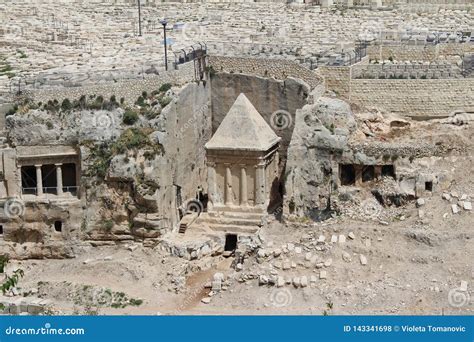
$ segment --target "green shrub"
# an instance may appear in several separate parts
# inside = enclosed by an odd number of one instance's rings
[[[123,132],[118,140],[114,146],[117,152],[122,153],[126,150],[137,148],[141,148],[147,146],[149,143],[149,138],[142,129],[134,128],[129,128]]]
[[[16,104],[12,107],[14,108],[9,109],[6,113],[5,116],[7,116],[14,115],[18,110],[18,105]]]
[[[104,105],[104,100],[102,96],[97,96],[93,102],[88,105],[88,108],[94,110],[98,110],[103,109]]]
[[[132,306],[140,306],[143,302],[144,301],[140,299],[136,299],[132,298],[129,300],[129,304]]]
[[[73,108],[72,104],[68,98],[67,98],[63,100],[61,104],[61,109],[64,111],[68,111],[72,109]]]
[[[111,220],[106,220],[102,222],[102,229],[107,232],[111,232],[111,231],[114,226],[114,222]]]
[[[146,105],[145,100],[142,96],[139,96],[135,102],[135,104],[141,107],[144,107]]]
[[[124,114],[123,119],[123,123],[127,125],[132,125],[138,121],[138,114],[134,111],[130,109],[127,109]]]
[[[170,83],[166,83],[162,85],[161,85],[159,89],[160,92],[165,92],[171,89],[172,85]]]
[[[103,144],[97,145],[91,147],[90,155],[93,160],[91,165],[88,170],[88,176],[96,176],[100,178],[104,178],[107,174],[108,168],[113,156],[110,145],[103,143]]]

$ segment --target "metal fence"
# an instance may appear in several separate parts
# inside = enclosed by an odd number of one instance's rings
[[[77,196],[79,186],[63,186],[62,189],[63,193],[69,193],[74,196]],[[36,187],[22,187],[22,194],[25,195],[33,195],[38,196],[38,188]],[[52,194],[56,195],[58,194],[57,187],[42,187],[43,196],[44,195]]]

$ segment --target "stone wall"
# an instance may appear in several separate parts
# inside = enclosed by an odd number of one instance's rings
[[[367,47],[367,54],[370,59],[382,61],[392,58],[396,60],[425,61],[433,61],[437,59],[441,56],[450,56],[461,55],[469,53],[474,53],[474,44],[464,43],[445,43],[447,44],[426,45],[428,44],[418,45],[401,44],[397,45],[373,45]]]
[[[145,79],[121,81],[122,82],[110,82],[99,84],[87,85],[79,87],[63,87],[55,89],[35,90],[30,90],[32,99],[37,102],[45,102],[56,99],[60,101],[68,97],[71,100],[80,98],[83,95],[100,95],[107,99],[114,94],[118,100],[122,97],[130,101],[134,101],[144,91],[150,92],[158,89],[163,83],[170,83],[174,85],[182,85],[194,80],[194,62],[188,62],[188,63],[180,65],[178,70],[170,70],[159,75]]]
[[[403,78],[407,79],[412,78],[412,79],[427,78],[441,78],[445,79],[450,78],[462,78],[461,70],[456,64],[440,63],[432,63],[424,65],[418,64],[399,63],[395,64],[374,64],[359,66],[352,68],[352,78],[357,79],[364,79]]]
[[[375,69],[381,69],[382,65],[366,65],[359,63],[352,66],[344,67],[321,67],[317,70],[323,77],[327,90],[336,93],[338,97],[361,107],[372,107],[406,116],[431,118],[430,117],[448,116],[454,110],[465,110],[474,108],[474,78],[453,78],[460,76],[454,71],[454,67],[447,69],[443,66],[424,70],[424,66],[420,66],[420,70],[404,71],[383,73],[384,79],[371,79],[376,76],[365,79],[359,79],[362,70]],[[457,54],[459,49],[472,49],[465,44],[439,44],[437,50],[442,49],[443,54]],[[420,60],[422,55],[418,54],[415,60]],[[400,55],[396,55],[394,59],[403,59]],[[383,75],[381,70],[377,76]],[[404,56],[411,59],[415,57]],[[421,53],[418,45],[418,53]],[[428,59],[427,54],[423,58]]]
[[[312,89],[323,82],[320,77],[312,71],[302,66],[295,62],[286,60],[250,58],[224,57],[222,56],[209,56],[209,65],[211,65],[216,72],[221,72],[247,74],[264,77],[273,78],[279,80],[284,80],[288,77],[298,78],[305,81]]]
[[[431,117],[446,116],[455,110],[465,110],[474,108],[474,79],[465,79],[396,80],[352,80],[350,102],[362,107],[373,107],[390,112],[413,117]]]
[[[351,73],[352,66],[343,66],[337,67],[323,66],[318,68],[318,72],[324,77],[324,82],[327,89],[334,92],[339,97],[344,99],[348,99],[350,95],[350,91]]]

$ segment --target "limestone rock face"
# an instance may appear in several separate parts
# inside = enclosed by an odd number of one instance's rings
[[[334,167],[331,154],[342,155],[347,145],[349,135],[357,129],[357,125],[349,106],[345,101],[324,97],[318,97],[314,103],[305,106],[296,112],[296,118],[295,127],[289,147],[286,169],[286,193],[284,207],[288,214],[294,214],[316,218],[326,207],[331,184],[334,179]]]
[[[9,133],[8,137],[14,146],[49,145],[56,145],[75,144],[79,142],[88,140],[95,141],[109,141],[115,139],[120,135],[123,112],[123,109],[118,108],[110,111],[101,110],[95,111],[88,110],[72,111],[66,114],[61,115],[43,110],[31,110],[25,114],[8,116],[6,120],[6,126]]]
[[[156,240],[179,223],[179,209],[195,197],[198,186],[206,190],[205,144],[211,137],[211,121],[209,101],[209,85],[191,83],[180,89],[171,89],[159,95],[166,104],[158,105],[160,110],[151,112],[150,107],[127,102],[121,107],[108,110],[83,110],[77,107],[65,111],[56,104],[56,110],[26,110],[7,117],[8,138],[13,162],[22,153],[27,155],[33,150],[41,147],[42,155],[54,155],[64,150],[77,152],[79,176],[79,195],[55,199],[54,205],[46,199],[32,197],[24,200],[22,214],[14,220],[0,213],[0,221],[4,226],[5,238],[0,245],[13,258],[74,257],[74,250],[69,246],[78,246],[84,240],[91,241],[95,244],[130,240],[141,238]],[[139,117],[126,123],[123,114],[129,110]],[[55,231],[55,221],[62,221],[62,232]],[[28,250],[23,250],[24,243],[32,247]],[[87,103],[94,105],[93,99]]]

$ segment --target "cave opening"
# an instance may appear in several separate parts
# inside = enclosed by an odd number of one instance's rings
[[[237,238],[238,238],[236,234],[227,234],[225,240],[225,246],[224,250],[227,251],[235,251],[237,247]]]
[[[341,185],[354,185],[356,176],[355,169],[354,165],[346,165],[342,164],[341,166],[340,164],[340,177]]]

